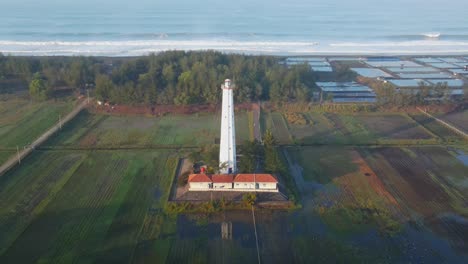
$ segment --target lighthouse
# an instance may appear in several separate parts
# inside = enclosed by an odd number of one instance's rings
[[[237,172],[236,155],[236,151],[235,118],[234,114],[233,91],[234,87],[230,79],[226,79],[224,83],[221,87],[222,91],[222,102],[221,125],[220,150],[219,156],[220,168],[220,174],[229,174]]]

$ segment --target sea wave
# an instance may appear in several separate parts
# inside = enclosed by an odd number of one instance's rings
[[[395,35],[381,36],[383,35],[376,36],[377,38],[386,40],[403,41],[428,41],[426,40],[435,41],[467,41],[468,39],[468,35],[466,34],[454,34],[434,33],[423,33],[419,34],[405,34]]]
[[[0,52],[5,54],[41,56],[60,55],[87,55],[110,56],[136,56],[170,50],[215,50],[228,53],[265,54],[277,55],[298,54],[326,54],[330,55],[337,54],[353,54],[357,55],[376,54],[399,54],[403,55],[418,54],[468,54],[468,42],[460,41],[424,41],[360,42],[326,42],[298,41],[241,41],[219,40],[162,40],[155,40],[111,41],[22,41],[0,40]]]

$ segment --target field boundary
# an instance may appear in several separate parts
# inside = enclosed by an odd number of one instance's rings
[[[430,130],[430,129],[420,122],[417,121],[414,117],[407,113],[404,113],[403,116],[412,122],[414,122],[418,124],[423,130],[434,138],[437,139],[442,139],[442,137],[435,133]],[[429,138],[428,140],[430,140]]]
[[[182,167],[185,160],[185,158],[179,158],[176,166],[175,171],[173,174],[173,178],[171,182],[169,193],[168,197],[167,202],[169,202],[177,200],[175,196],[176,196],[177,188],[177,184],[178,178],[182,172]],[[174,195],[174,200],[173,198]]]
[[[87,106],[88,102],[85,100],[76,107],[61,120],[40,136],[30,145],[30,147],[18,152],[18,154],[13,156],[0,166],[0,176],[1,176],[10,169],[14,167],[15,165],[20,164],[20,160],[22,160],[28,155],[33,152],[36,146],[43,144],[45,142],[53,135],[58,131],[67,123],[75,117]]]
[[[468,139],[468,134],[452,125],[430,114],[418,107],[417,109],[422,113],[435,120],[448,128],[461,135],[467,139]]]

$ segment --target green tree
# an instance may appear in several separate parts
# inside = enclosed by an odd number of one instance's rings
[[[249,206],[253,206],[255,203],[257,199],[257,197],[255,193],[247,193],[242,196],[242,200],[244,203],[245,204]]]
[[[277,143],[275,138],[272,132],[268,128],[264,134],[263,138],[263,142],[266,147],[271,147],[275,145]]]
[[[310,99],[310,92],[308,88],[308,87],[303,84],[300,84],[298,88],[296,88],[296,99],[300,102],[308,102]]]
[[[68,85],[78,88],[85,87],[86,83],[90,83],[94,80],[94,75],[91,62],[88,58],[82,57],[73,58],[68,70],[67,77]]]
[[[39,73],[36,73],[31,81],[29,85],[29,93],[31,97],[35,100],[47,100],[50,94],[50,90],[46,87],[45,82],[42,77]]]
[[[284,171],[284,166],[281,160],[277,151],[274,147],[266,147],[265,150],[265,163],[264,167],[266,172],[273,173],[280,173],[283,169]]]
[[[95,91],[96,97],[99,100],[109,100],[111,92],[113,88],[113,84],[109,77],[105,75],[98,75],[96,78],[96,87]]]

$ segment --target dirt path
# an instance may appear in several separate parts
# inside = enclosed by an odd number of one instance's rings
[[[68,114],[60,121],[58,122],[33,142],[30,147],[21,151],[17,154],[13,156],[3,164],[0,167],[0,176],[2,175],[17,164],[18,164],[18,159],[22,160],[34,150],[34,149],[42,144],[54,134],[63,126],[72,119],[87,106],[87,100],[85,100],[78,105]]]
[[[294,179],[297,187],[300,192],[300,193],[304,193],[304,189],[305,183],[302,174],[302,168],[292,161],[291,156],[290,158],[289,154],[285,148],[282,148],[283,153],[288,163],[289,168],[290,172]]]
[[[468,138],[468,134],[452,125],[432,115],[418,107],[417,109],[422,113],[435,120],[448,128],[461,135],[465,137],[466,138]]]
[[[178,168],[177,168],[174,181],[173,186],[170,197],[171,200],[175,200],[179,198],[185,194],[188,190],[189,185],[188,182],[185,186],[181,187],[178,186],[178,180],[182,175],[184,173],[188,171],[192,168],[193,163],[188,159],[184,158],[179,161]]]

